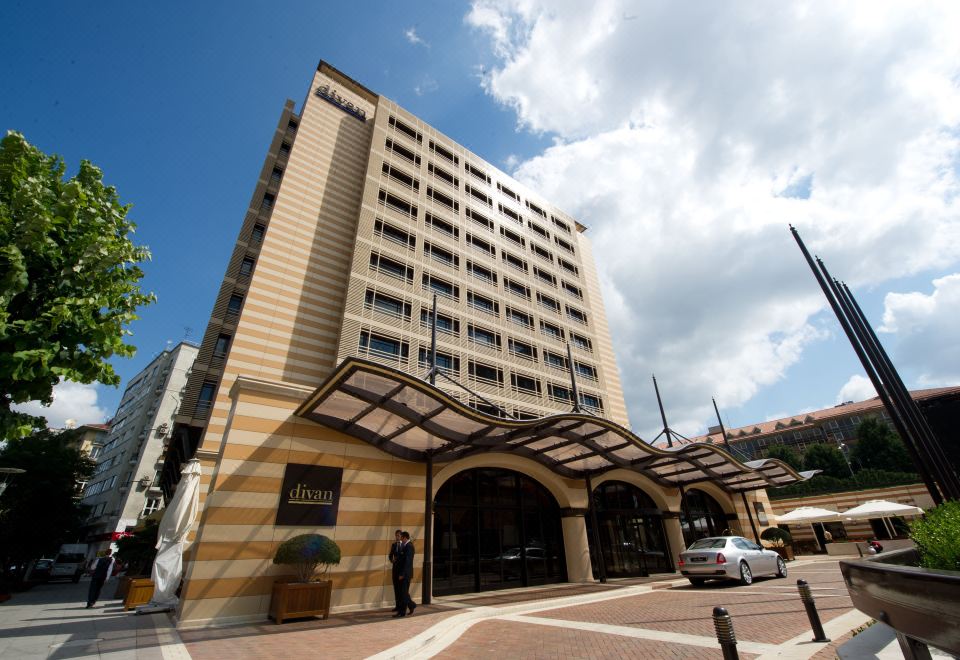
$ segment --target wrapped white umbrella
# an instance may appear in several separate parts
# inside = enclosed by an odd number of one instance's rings
[[[891,517],[916,516],[925,513],[921,507],[882,500],[872,500],[845,511],[842,515],[846,518],[852,520],[875,519],[882,519],[891,539],[897,536],[888,518]]]
[[[189,544],[187,538],[198,512],[201,468],[199,461],[193,458],[183,467],[181,479],[171,501],[167,507],[159,525],[157,546],[158,552],[152,568],[152,579],[154,583],[154,594],[149,604],[137,609],[137,613],[151,613],[170,610],[179,603],[176,592],[181,580],[183,568],[182,563],[183,554]]]

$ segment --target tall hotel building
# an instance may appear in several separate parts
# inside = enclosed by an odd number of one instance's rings
[[[732,527],[750,531],[748,508],[765,506],[764,487],[798,478],[778,463],[755,469],[736,462],[716,447],[691,446],[675,453],[650,448],[626,430],[628,420],[589,240],[579,222],[404,109],[321,61],[299,115],[290,100],[282,113],[199,351],[167,452],[163,484],[169,497],[184,461],[194,456],[202,462],[202,508],[187,558],[179,617],[182,625],[264,619],[274,583],[290,571],[271,562],[278,543],[302,533],[319,532],[336,540],[344,558],[333,571],[335,609],[393,606],[388,552],[395,528],[410,530],[416,549],[415,598],[491,589],[671,570],[686,536]],[[432,305],[436,296],[436,371],[432,372]],[[317,505],[302,501],[306,489],[323,501]]]

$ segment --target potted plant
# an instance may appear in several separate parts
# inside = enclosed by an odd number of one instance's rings
[[[786,561],[790,561],[794,559],[794,553],[791,545],[792,541],[792,536],[788,531],[778,527],[768,527],[760,534],[760,538],[770,544],[772,550],[776,552]]]
[[[278,546],[273,560],[273,564],[293,566],[295,578],[274,582],[269,617],[279,624],[287,619],[314,616],[319,616],[326,620],[329,615],[333,581],[325,579],[330,567],[339,564],[341,557],[340,548],[334,541],[325,536],[317,534],[303,534],[289,539]]]
[[[926,517],[911,523],[911,538],[918,547],[884,552],[863,560],[844,560],[839,564],[854,607],[892,627],[911,647],[921,643],[931,645],[949,653],[960,654],[960,577],[960,501],[949,501],[926,512]]]

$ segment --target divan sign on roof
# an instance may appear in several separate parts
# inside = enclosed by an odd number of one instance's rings
[[[323,84],[318,87],[315,94],[348,113],[365,122],[366,120],[366,111],[355,105],[342,96],[328,84]]]

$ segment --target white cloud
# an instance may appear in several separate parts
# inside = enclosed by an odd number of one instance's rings
[[[850,401],[858,402],[870,399],[877,396],[876,390],[870,380],[865,376],[858,374],[853,374],[841,388],[834,403],[838,404]]]
[[[927,387],[955,385],[960,381],[960,345],[957,340],[960,323],[960,272],[933,280],[933,292],[928,295],[921,292],[897,293],[887,293],[884,303],[885,307],[881,331],[895,335],[897,342],[897,360],[901,365],[918,370],[920,374],[918,380],[921,385]]]
[[[429,44],[418,35],[415,27],[411,27],[404,30],[404,35],[408,42],[414,45],[421,45],[429,49]]]
[[[494,63],[483,80],[488,93],[516,111],[520,127],[554,136],[554,146],[517,166],[515,175],[589,226],[634,427],[645,434],[659,430],[648,374],[655,371],[671,412],[670,425],[685,433],[697,433],[712,417],[711,394],[723,408],[742,405],[764,387],[780,380],[809,344],[825,335],[811,319],[825,304],[786,226],[796,224],[811,250],[822,255],[834,274],[855,285],[868,286],[923,270],[949,268],[960,259],[960,42],[953,33],[960,20],[960,3],[925,3],[922,9],[897,3],[770,4],[740,3],[652,3],[477,0],[466,20],[488,38]]]
[[[97,404],[99,384],[81,384],[65,380],[61,380],[59,384],[54,387],[52,404],[48,407],[41,405],[37,400],[12,406],[15,410],[37,416],[46,417],[49,428],[64,428],[68,420],[73,420],[77,426],[88,423],[102,423],[107,419],[109,414],[107,410]]]
[[[428,75],[424,75],[414,87],[414,91],[417,96],[422,96],[425,94],[435,91],[439,88],[437,81]]]

